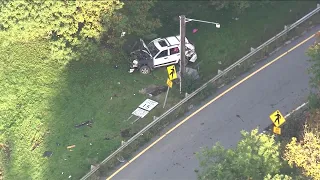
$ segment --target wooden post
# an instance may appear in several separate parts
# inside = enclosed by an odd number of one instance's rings
[[[184,76],[185,72],[185,40],[186,23],[186,19],[185,15],[181,15],[180,18],[180,95],[182,91],[182,80]]]

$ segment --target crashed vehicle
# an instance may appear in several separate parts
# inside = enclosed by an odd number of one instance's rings
[[[129,73],[135,72],[133,71],[138,70],[143,74],[148,74],[154,69],[160,67],[176,64],[180,62],[180,36],[173,36],[169,37],[163,38],[158,38],[152,41],[148,44],[147,46],[141,38],[140,41],[140,48],[130,53],[130,68]],[[194,62],[197,60],[197,56],[194,45],[186,38],[185,41],[186,47],[185,52],[186,58],[186,62]]]

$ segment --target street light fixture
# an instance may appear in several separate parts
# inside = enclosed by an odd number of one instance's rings
[[[180,78],[180,95],[182,91],[182,78],[185,72],[185,39],[186,23],[189,22],[193,21],[200,22],[204,23],[215,24],[216,28],[220,28],[220,24],[218,23],[207,21],[200,20],[187,18],[186,19],[185,15],[181,15],[180,18],[180,53],[180,74],[179,72]]]
[[[185,18],[186,22],[185,20],[186,24],[188,22],[195,21],[204,23],[215,24],[216,26],[216,28],[220,28],[220,24],[218,23],[207,21],[199,20],[195,19]]]

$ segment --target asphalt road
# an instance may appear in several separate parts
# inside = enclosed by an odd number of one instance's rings
[[[249,131],[259,126],[261,130],[272,124],[268,116],[278,108],[284,116],[293,109],[305,102],[309,93],[308,83],[309,79],[307,69],[310,65],[305,54],[308,47],[314,42],[314,38],[308,41],[266,68],[242,83],[215,101],[195,115],[160,141],[113,177],[114,180],[181,180],[196,180],[196,174],[194,171],[200,165],[194,154],[199,151],[201,147],[212,146],[218,141],[227,148],[235,146],[240,138],[240,131],[245,129]],[[320,26],[317,26],[300,38],[294,41],[263,62],[259,64],[251,71],[240,77],[233,83],[220,89],[216,96],[224,91],[257,69],[290,49],[319,30]],[[241,118],[237,117],[238,114]]]

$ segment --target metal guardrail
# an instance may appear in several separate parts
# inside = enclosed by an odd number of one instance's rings
[[[206,88],[209,84],[217,80],[228,73],[229,71],[238,66],[242,63],[265,47],[284,35],[311,17],[320,11],[320,4],[317,4],[317,8],[306,15],[294,23],[289,26],[285,26],[284,30],[273,37],[246,55],[214,77],[190,94],[165,112],[146,126],[126,142],[121,145],[118,149],[111,154],[98,165],[89,172],[84,176],[80,180],[85,180],[86,179],[96,172],[100,167],[102,165],[114,157],[130,144],[130,143],[134,141],[141,136],[141,135],[167,116],[178,108],[183,104],[196,95],[201,91]]]

